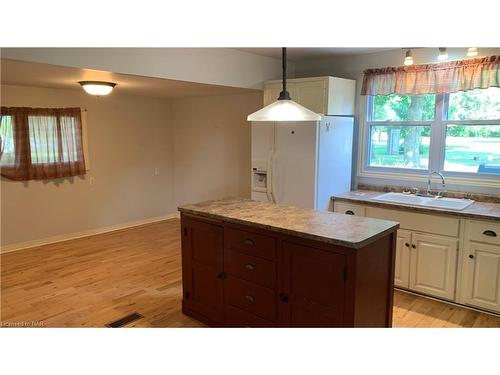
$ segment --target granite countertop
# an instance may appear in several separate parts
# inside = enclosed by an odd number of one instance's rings
[[[336,201],[349,201],[347,202],[366,204],[386,208],[393,208],[415,212],[430,213],[434,213],[462,217],[497,221],[500,220],[500,204],[496,203],[480,202],[475,202],[471,205],[463,210],[455,210],[443,208],[427,207],[391,202],[384,202],[372,200],[376,197],[384,193],[385,192],[366,190],[358,190],[333,196],[332,199]]]
[[[332,244],[358,249],[398,229],[399,223],[391,221],[351,216],[330,212],[326,212],[280,205],[264,202],[253,201],[248,199],[228,198],[219,200],[208,201],[195,204],[184,205],[178,208],[180,212],[233,223],[242,224]]]

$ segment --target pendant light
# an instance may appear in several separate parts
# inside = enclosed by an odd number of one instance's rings
[[[271,121],[275,122],[292,121],[318,121],[322,118],[318,114],[291,100],[290,94],[286,89],[286,48],[282,48],[282,58],[283,80],[283,88],[277,100],[273,103],[251,114],[247,118],[248,121]]]

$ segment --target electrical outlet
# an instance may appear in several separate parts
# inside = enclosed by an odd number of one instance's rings
[[[93,186],[94,184],[95,186],[95,178],[94,176],[90,176],[89,179],[89,184]]]

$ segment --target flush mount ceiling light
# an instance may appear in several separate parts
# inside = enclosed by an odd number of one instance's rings
[[[413,64],[414,63],[411,51],[411,49],[408,49],[406,52],[404,60],[404,65],[408,66]]]
[[[275,102],[251,114],[247,118],[248,121],[273,121],[277,122],[288,121],[318,121],[322,118],[316,113],[291,100],[290,94],[286,89],[286,48],[282,48],[282,58],[283,80],[283,88],[279,96]]]
[[[478,51],[477,47],[470,47],[469,49],[468,47],[467,56],[469,57],[473,57],[478,55]]]
[[[113,89],[116,85],[116,84],[111,82],[93,81],[80,81],[79,83],[88,94],[97,96],[101,96],[108,95]]]
[[[448,57],[448,53],[446,48],[444,47],[439,47],[439,51],[438,60],[440,60],[442,61],[447,59]]]

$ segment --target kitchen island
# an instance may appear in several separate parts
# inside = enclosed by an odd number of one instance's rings
[[[183,293],[182,309],[184,313],[210,326],[221,327],[390,327],[392,323],[392,305],[396,232],[399,226],[397,222],[344,215],[241,199],[231,198],[181,206]]]

